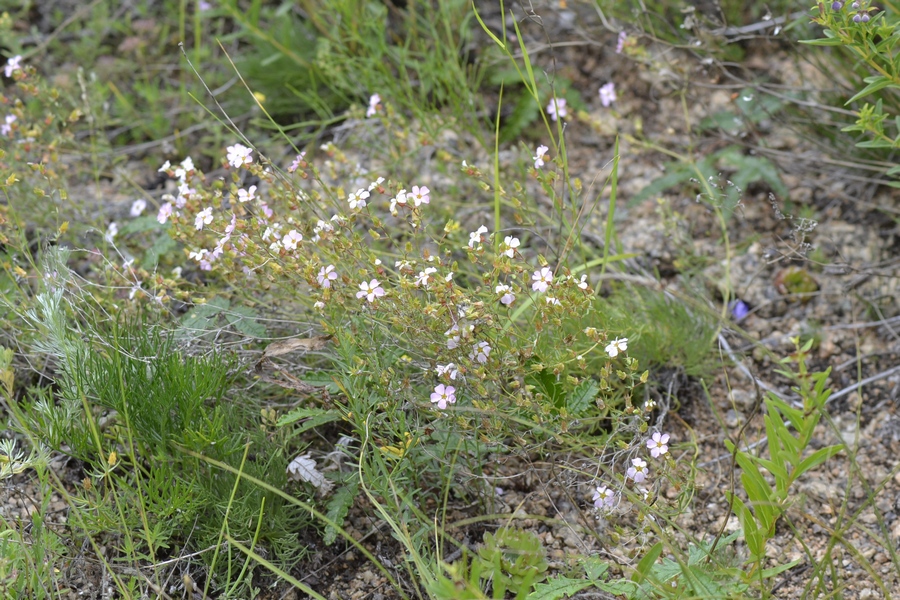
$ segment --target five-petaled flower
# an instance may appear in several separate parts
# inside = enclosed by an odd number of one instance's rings
[[[553,98],[547,106],[546,111],[551,117],[552,121],[556,121],[560,118],[563,118],[567,116],[566,100],[561,98]]]
[[[303,238],[301,234],[297,231],[293,229],[285,235],[282,240],[282,244],[285,250],[295,250],[299,242],[301,242]]]
[[[599,88],[599,93],[600,101],[603,107],[609,107],[617,98],[615,90],[615,85],[613,82],[609,82]]]
[[[476,361],[481,364],[486,363],[491,350],[491,348],[487,342],[481,341],[476,344],[469,358]]]
[[[501,250],[503,254],[510,258],[514,257],[516,250],[519,246],[520,242],[517,238],[510,236],[506,236],[502,245],[501,246]]]
[[[358,189],[355,193],[351,193],[348,198],[349,205],[351,209],[362,208],[366,206],[366,199],[371,195],[368,191],[364,189]]]
[[[237,193],[239,202],[244,203],[255,199],[255,194],[257,187],[256,185],[251,185],[247,190],[239,189]]]
[[[330,288],[332,281],[337,279],[338,276],[333,265],[329,265],[326,267],[322,267],[317,276],[317,281],[322,288]]]
[[[451,386],[446,386],[443,384],[438,384],[434,389],[434,391],[431,395],[430,399],[432,403],[436,403],[439,409],[443,410],[447,408],[448,405],[456,402],[455,387]]]
[[[544,292],[547,290],[552,283],[553,279],[553,273],[549,267],[544,267],[538,271],[535,271],[532,277],[533,282],[532,287],[533,291]]]
[[[549,149],[546,145],[541,145],[537,147],[535,156],[532,157],[534,161],[534,168],[541,168],[545,164],[545,160],[548,159],[547,154]]]
[[[204,224],[211,224],[213,220],[212,207],[208,207],[201,211],[196,215],[195,222],[195,227],[197,230],[201,230]]]
[[[651,456],[654,458],[664,455],[668,452],[668,443],[670,436],[667,434],[662,434],[659,432],[654,432],[651,437],[651,439],[647,441],[647,446],[650,451]]]
[[[501,294],[500,303],[508,306],[515,301],[515,295],[513,294],[510,286],[504,284],[500,284],[495,287],[495,293]]]
[[[626,477],[633,479],[637,484],[645,481],[649,473],[646,462],[640,458],[632,458],[632,465],[626,472]]]
[[[239,168],[253,162],[252,153],[252,149],[244,146],[241,144],[236,144],[227,148],[227,162],[234,168]]]
[[[486,234],[488,230],[486,226],[482,225],[474,232],[470,232],[469,236],[468,247],[477,250],[482,250],[480,245],[483,241],[483,234]]]
[[[424,271],[420,271],[416,279],[415,284],[417,286],[422,286],[427,288],[429,280],[431,279],[431,275],[437,271],[437,269],[433,267],[427,267]]]
[[[619,353],[623,353],[627,350],[627,346],[628,338],[621,338],[617,338],[611,342],[606,346],[605,350],[610,358],[614,358],[618,356]]]
[[[359,286],[361,291],[357,292],[356,297],[361,298],[365,297],[369,303],[375,302],[376,298],[386,295],[384,289],[380,287],[380,283],[377,279],[373,279],[369,282],[362,282]]]
[[[593,498],[594,506],[598,509],[610,509],[614,507],[616,502],[616,495],[614,491],[605,486],[596,486]]]
[[[410,195],[413,199],[414,204],[417,208],[422,204],[430,204],[429,188],[425,186],[413,186]]]

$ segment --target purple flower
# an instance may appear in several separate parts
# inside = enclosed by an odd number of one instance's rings
[[[622,31],[618,35],[616,48],[615,51],[616,54],[621,54],[624,47],[625,42],[627,38],[626,32]]]
[[[615,90],[615,85],[613,82],[609,82],[599,88],[599,95],[601,104],[605,107],[609,107],[617,98]]]
[[[430,397],[430,402],[437,404],[438,409],[445,410],[449,404],[452,404],[456,402],[455,387],[451,386],[445,386],[444,384],[440,384],[435,387],[433,392]]]
[[[729,310],[736,323],[739,322],[745,318],[750,313],[750,307],[742,300],[738,299],[733,301],[729,305]]]

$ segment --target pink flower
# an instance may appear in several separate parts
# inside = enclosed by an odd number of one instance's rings
[[[302,152],[298,154],[294,160],[288,168],[288,173],[294,173],[300,166],[301,161],[303,161],[305,156],[306,152]]]
[[[430,397],[430,401],[437,404],[437,407],[442,410],[446,409],[448,405],[456,402],[455,391],[455,387],[442,384],[438,384],[434,389],[434,391]]]
[[[625,44],[627,38],[627,34],[625,31],[621,31],[618,35],[617,39],[617,43],[615,51],[616,54],[621,54]]]
[[[534,272],[532,279],[534,282],[532,286],[533,291],[544,292],[547,290],[552,283],[553,279],[553,273],[548,267],[544,267],[540,270]]]
[[[236,144],[227,148],[227,162],[234,168],[239,168],[245,165],[251,164],[253,162],[252,153],[252,149],[244,146],[241,144]]]
[[[548,158],[546,153],[550,149],[544,145],[539,145],[536,150],[536,154],[533,158],[535,168],[541,168],[545,163],[545,159]]]
[[[173,212],[173,206],[171,202],[167,202],[161,206],[157,217],[157,221],[161,224],[165,224]]]
[[[651,456],[654,458],[664,455],[668,452],[668,446],[667,444],[670,438],[669,434],[662,434],[659,432],[654,432],[651,437],[651,439],[647,441],[647,446],[650,451]]]
[[[300,233],[293,229],[285,235],[282,240],[282,244],[285,250],[296,250],[298,243],[302,241],[303,237]]]
[[[375,115],[377,111],[378,107],[381,102],[380,94],[374,94],[370,96],[369,102],[369,106],[366,113],[366,118],[371,117]]]
[[[335,271],[334,265],[329,265],[326,267],[321,268],[317,276],[317,281],[322,288],[331,288],[331,282],[337,279],[338,275]]]
[[[361,291],[357,292],[356,297],[361,298],[365,297],[369,303],[375,302],[376,298],[384,296],[385,292],[377,279],[373,279],[369,282],[362,282],[359,286]]]
[[[593,497],[594,506],[598,509],[610,509],[614,507],[616,502],[616,495],[614,491],[604,486],[597,486],[595,490]]]
[[[244,203],[255,199],[255,193],[258,186],[252,185],[247,190],[239,189],[237,193],[239,202]]]
[[[639,458],[634,458],[632,461],[632,465],[626,472],[626,477],[633,479],[637,484],[645,481],[649,473],[646,461]]]
[[[567,116],[566,101],[567,100],[560,98],[561,99],[553,98],[547,106],[546,111],[554,122],[558,120],[558,118],[563,118]]]
[[[615,90],[615,85],[613,82],[609,82],[599,88],[599,93],[600,101],[603,107],[609,107],[617,98]]]
[[[8,114],[5,118],[5,123],[2,125],[0,125],[0,135],[6,136],[11,135],[12,131],[12,125],[17,119],[16,115]]]
[[[413,186],[411,194],[415,206],[418,207],[422,204],[430,204],[429,188],[425,186],[420,187],[418,186]]]

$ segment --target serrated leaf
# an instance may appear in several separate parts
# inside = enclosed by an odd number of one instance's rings
[[[263,338],[267,337],[267,331],[264,325],[257,321],[258,315],[255,311],[248,307],[239,306],[233,308],[224,314],[227,321],[231,325],[238,331],[248,336],[256,338]]]
[[[326,416],[334,416],[333,420],[341,419],[341,414],[337,411],[318,408],[313,408],[299,407],[292,410],[278,419],[276,426],[283,427],[304,419],[319,418]]]
[[[570,416],[576,417],[583,413],[592,405],[600,390],[599,385],[594,379],[587,379],[577,386],[567,398],[567,409]]]
[[[195,305],[189,312],[182,317],[181,323],[184,328],[194,330],[207,330],[216,327],[215,319],[222,311],[226,310],[230,307],[230,303],[226,298],[218,297],[214,297],[204,304]]]
[[[355,472],[350,474],[350,479],[333,494],[326,506],[326,515],[333,523],[339,527],[343,526],[344,521],[358,493],[358,476]],[[338,533],[337,527],[328,525],[324,534],[324,542],[327,546],[333,544],[336,540]]]
[[[558,600],[572,595],[595,584],[589,580],[579,579],[573,579],[560,576],[534,586],[534,590],[526,597],[526,600]]]

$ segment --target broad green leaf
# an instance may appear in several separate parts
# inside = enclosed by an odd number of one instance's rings
[[[762,575],[763,579],[772,577],[777,575],[788,570],[801,563],[804,559],[796,559],[785,564],[770,568],[762,570]]]
[[[248,336],[255,338],[263,338],[267,337],[267,331],[264,325],[257,321],[258,315],[254,310],[248,307],[238,306],[224,313],[226,320],[238,331]]]
[[[593,581],[581,579],[574,579],[560,576],[535,585],[534,589],[526,598],[526,600],[557,600],[571,596],[578,592],[594,585]]]
[[[334,421],[343,417],[339,411],[316,408],[298,407],[287,413],[278,419],[277,426],[281,427],[289,425],[301,420],[306,419],[329,417],[334,417],[322,422]]]
[[[845,104],[845,106],[850,104],[855,101],[866,96],[886,87],[892,83],[890,78],[882,76],[874,76],[863,79],[869,84],[855,95],[848,100]]]
[[[646,577],[661,554],[663,549],[662,543],[658,542],[651,548],[638,564],[632,577],[632,580],[639,583],[641,581]]]
[[[216,317],[223,311],[230,307],[230,303],[226,298],[220,297],[214,297],[205,303],[196,305],[181,319],[181,323],[184,328],[192,330],[208,330],[216,327]]]
[[[844,448],[844,444],[839,444],[837,445],[821,448],[805,459],[797,466],[796,473],[796,477],[803,473],[818,466],[830,458],[841,452]]]

